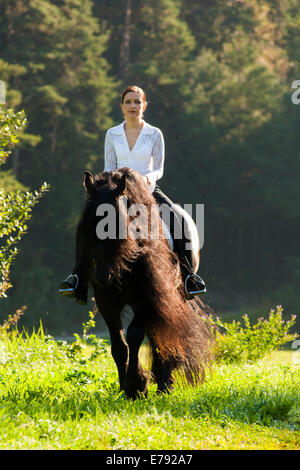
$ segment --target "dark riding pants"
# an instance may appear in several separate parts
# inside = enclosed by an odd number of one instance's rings
[[[157,184],[154,191],[152,194],[159,206],[166,204],[170,209],[170,219],[168,216],[168,220],[164,220],[164,211],[159,211],[161,212],[161,216],[164,221],[169,229],[173,239],[174,246],[174,250],[178,256],[180,260],[181,264],[185,264],[189,272],[192,268],[192,258],[191,251],[185,248],[186,244],[190,241],[185,238],[184,221],[180,220],[177,215],[175,209],[173,210],[174,204],[162,191]],[[177,238],[175,234],[181,234],[181,238]]]

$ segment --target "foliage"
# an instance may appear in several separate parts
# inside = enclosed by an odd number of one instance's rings
[[[27,231],[27,227],[26,222],[30,219],[32,209],[37,203],[48,189],[47,183],[44,183],[39,191],[22,193],[21,191],[14,193],[5,193],[0,187],[0,237],[1,241],[0,252],[0,272],[2,281],[0,284],[0,297],[6,297],[6,291],[10,285],[8,278],[10,267],[18,252],[16,245]]]
[[[0,339],[4,337],[5,336],[16,336],[18,333],[17,325],[21,317],[25,312],[27,307],[26,306],[22,306],[21,308],[16,311],[13,315],[9,315],[7,321],[6,319],[2,325],[0,325]]]
[[[14,113],[12,109],[7,109],[2,105],[0,105],[0,164],[6,163],[5,162],[10,153],[12,145],[18,143],[19,140],[17,136],[17,132],[24,128],[26,124],[26,119],[25,115],[23,111]]]
[[[18,252],[16,245],[27,231],[27,227],[26,222],[30,219],[32,209],[48,189],[47,183],[44,183],[39,191],[29,192],[23,193],[22,190],[6,192],[0,187],[0,299],[6,296],[6,292],[11,285],[9,278],[9,274],[10,268]],[[18,142],[18,132],[25,127],[26,122],[26,118],[23,111],[15,113],[11,109],[7,110],[1,107],[0,110],[0,165],[5,162],[10,153],[12,146]]]
[[[99,355],[106,354],[107,350],[106,344],[105,340],[102,339],[93,334],[88,333],[91,328],[95,328],[95,316],[97,312],[97,308],[93,311],[89,311],[89,319],[86,323],[82,323],[83,330],[82,333],[82,338],[79,334],[75,333],[74,334],[76,341],[69,345],[65,342],[61,342],[60,344],[65,346],[69,357],[75,357],[79,355],[83,358],[94,360]]]
[[[215,357],[217,361],[228,363],[254,362],[262,358],[271,352],[296,339],[299,335],[290,333],[291,328],[295,325],[296,316],[292,316],[290,320],[284,321],[282,315],[283,310],[281,306],[277,306],[276,310],[272,309],[269,314],[269,319],[259,318],[256,324],[251,325],[250,320],[247,314],[242,316],[244,325],[239,321],[227,322],[222,322],[219,318],[215,323],[216,328],[217,326]],[[227,331],[221,334],[219,327],[223,330]]]

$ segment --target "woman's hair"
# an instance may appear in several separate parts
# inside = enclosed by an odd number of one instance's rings
[[[140,94],[141,95],[144,102],[147,103],[146,96],[145,92],[139,87],[137,86],[129,86],[122,92],[121,97],[121,103],[123,104],[124,99],[126,94],[130,92],[136,92]]]

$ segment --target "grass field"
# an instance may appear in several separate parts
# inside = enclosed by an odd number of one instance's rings
[[[116,370],[108,347],[91,356],[92,349],[83,347],[79,353],[49,337],[37,334],[0,340],[0,449],[41,449],[60,450],[119,449],[123,450],[136,449],[170,450],[213,449],[300,449],[300,353],[287,351],[277,352],[253,364],[215,365],[202,387],[194,388],[179,383],[170,395],[157,396],[155,384],[150,385],[148,398],[131,401],[118,391]]]

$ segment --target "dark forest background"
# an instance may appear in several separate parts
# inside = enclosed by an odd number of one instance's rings
[[[69,333],[86,318],[92,302],[85,308],[57,294],[58,283],[73,269],[76,226],[84,203],[83,172],[87,169],[95,173],[103,171],[103,146],[106,129],[122,121],[120,109],[120,93],[125,86],[135,84],[145,89],[149,103],[144,119],[162,130],[166,145],[165,174],[159,185],[176,203],[205,204],[205,238],[199,272],[208,283],[207,301],[218,314],[265,313],[279,303],[289,315],[300,311],[299,285],[300,281],[300,148],[299,144],[300,106],[292,102],[292,83],[300,77],[300,0],[294,0],[45,0],[0,0],[0,77],[7,85],[7,105],[17,110],[24,109],[29,124],[0,174],[0,185],[6,189],[17,187],[33,190],[46,181],[52,188],[34,210],[27,235],[23,238],[11,275],[13,286],[0,304],[0,322],[22,305],[28,306],[22,322],[29,326],[38,325],[40,317],[48,331]]]

